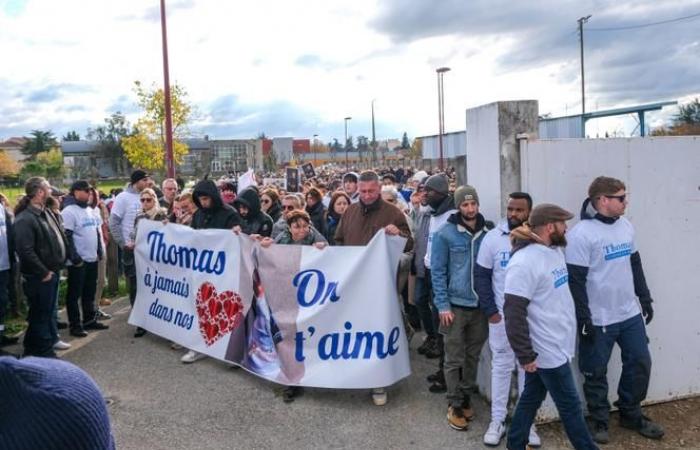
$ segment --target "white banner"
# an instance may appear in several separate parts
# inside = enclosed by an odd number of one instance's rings
[[[244,235],[238,236],[226,230],[193,230],[183,226],[143,220],[139,225],[135,254],[138,289],[136,301],[129,322],[191,349],[219,359],[237,364],[262,377],[281,384],[333,388],[367,388],[388,386],[410,374],[408,347],[396,291],[396,270],[405,242],[403,238],[386,236],[382,231],[365,247],[329,247],[321,251],[311,246],[279,245],[263,248]]]

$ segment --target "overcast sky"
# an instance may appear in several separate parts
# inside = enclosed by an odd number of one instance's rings
[[[210,0],[167,0],[171,82],[182,84],[199,113],[191,131],[217,138],[249,138],[263,131],[269,136],[310,137],[316,133],[325,141],[344,136],[343,117],[350,116],[349,134],[370,136],[370,106],[375,99],[378,138],[435,134],[437,129],[436,67],[447,66],[453,69],[444,76],[446,131],[464,129],[465,109],[498,100],[539,99],[540,114],[564,115],[580,112],[579,50],[576,18],[592,13],[585,32],[587,110],[594,110],[667,100],[686,101],[700,93],[700,17],[660,25],[614,31],[594,30],[636,26],[700,13],[700,0],[543,0],[534,2],[495,0],[303,0],[260,0],[253,2]],[[0,43],[4,62],[0,74],[0,138],[26,134],[33,129],[52,129],[57,136],[74,129],[81,134],[115,111],[123,111],[133,121],[138,115],[132,81],[162,84],[162,64],[159,5],[158,0],[0,0]],[[630,131],[635,123],[631,119],[589,124],[589,134],[612,129]],[[654,124],[676,112],[672,109],[649,117]]]

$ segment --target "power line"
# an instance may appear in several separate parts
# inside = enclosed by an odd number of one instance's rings
[[[596,31],[601,32],[612,31],[627,30],[644,28],[659,25],[671,23],[686,20],[692,19],[700,17],[700,13],[690,15],[667,20],[649,23],[636,25],[618,27],[600,28],[595,28],[587,27],[586,30],[589,31]]]

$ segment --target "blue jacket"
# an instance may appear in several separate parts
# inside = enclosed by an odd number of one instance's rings
[[[431,257],[431,275],[433,287],[435,305],[440,312],[450,311],[451,305],[463,307],[475,308],[479,306],[478,297],[474,289],[474,269],[480,244],[492,224],[487,224],[482,215],[478,214],[475,230],[469,230],[460,223],[460,215],[458,211],[450,217],[445,225],[439,229],[434,236]]]

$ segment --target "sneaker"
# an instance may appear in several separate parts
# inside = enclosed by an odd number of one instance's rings
[[[206,357],[207,356],[203,354],[190,349],[186,354],[182,356],[181,361],[181,362],[189,364],[189,363],[193,363],[197,361]]]
[[[66,350],[72,347],[71,344],[67,343],[63,341],[59,340],[53,345],[53,349],[56,350]]]
[[[533,424],[530,429],[528,440],[528,445],[532,448],[536,448],[541,447],[541,440],[537,432],[536,426]]]
[[[427,376],[426,378],[428,382],[432,383],[437,381],[441,381],[444,382],[444,374],[442,370],[438,370],[438,371],[434,373]]]
[[[490,446],[498,446],[500,443],[506,432],[506,428],[504,422],[491,421],[485,434],[484,433],[483,442],[484,444]]]
[[[109,314],[99,309],[98,309],[96,313],[96,320],[100,321],[103,320],[108,320],[112,318],[113,317]]]
[[[102,298],[99,302],[99,306],[109,306],[113,303],[112,302],[110,299],[106,298]]]
[[[109,328],[109,326],[96,321],[92,321],[92,322],[85,323],[83,324],[83,328],[87,330],[105,330]]]
[[[377,406],[384,406],[387,402],[387,394],[384,388],[376,388],[371,391],[373,403]]]
[[[134,335],[135,338],[140,338],[147,334],[147,330],[144,329],[140,327],[137,327],[135,332]]]
[[[447,388],[445,382],[443,381],[434,381],[429,388],[430,393],[443,393],[447,392]]]
[[[171,342],[171,349],[175,350],[179,350],[183,348],[183,346],[175,342]]]
[[[84,329],[80,328],[71,328],[69,332],[70,335],[76,337],[81,338],[86,337],[89,335],[88,334]]]
[[[654,422],[649,418],[643,415],[637,419],[630,419],[620,415],[620,426],[629,429],[636,431],[643,436],[650,439],[661,439],[665,433],[663,427],[657,423]]]
[[[603,422],[595,422],[592,427],[591,432],[591,436],[594,441],[599,444],[605,444],[609,443],[609,438],[608,427],[607,423]]]
[[[464,415],[461,407],[457,407],[449,406],[448,409],[447,418],[449,426],[454,429],[460,431],[464,431],[468,429],[468,422]]]

